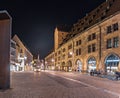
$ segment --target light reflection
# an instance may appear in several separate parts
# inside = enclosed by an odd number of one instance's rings
[[[34,80],[38,80],[39,77],[40,79],[41,73],[41,72],[34,72]]]

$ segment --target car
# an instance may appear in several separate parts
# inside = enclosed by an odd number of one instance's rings
[[[40,72],[41,71],[40,67],[34,67],[34,71],[36,72]]]
[[[96,75],[100,75],[101,73],[98,69],[98,72],[95,68],[95,70],[91,70],[90,73],[91,76],[94,76],[96,73]]]

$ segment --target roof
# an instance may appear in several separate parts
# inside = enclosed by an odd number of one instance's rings
[[[85,16],[83,18],[79,19],[77,23],[73,24],[73,26],[70,33],[67,35],[62,44],[63,44],[70,39],[76,35],[76,34],[81,33],[87,29],[88,28],[103,20],[119,11],[120,11],[120,6],[119,8],[120,2],[120,0],[107,0],[100,5]]]
[[[60,31],[66,32],[70,32],[72,27],[73,26],[65,25],[59,25],[55,27]]]
[[[99,22],[113,14],[120,10],[119,4],[120,6],[120,0],[108,0],[106,1],[100,5],[95,9],[90,12],[91,13],[86,14],[86,16],[81,19],[79,19],[77,23],[74,24],[72,29],[71,33],[79,33],[83,31],[93,25]]]

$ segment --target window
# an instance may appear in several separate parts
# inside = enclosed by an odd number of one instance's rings
[[[93,32],[92,37],[93,40],[96,39],[96,34],[94,33]]]
[[[77,41],[76,42],[76,46],[81,45],[81,40]]]
[[[76,56],[81,55],[81,48],[77,49],[76,50]]]
[[[58,57],[58,62],[60,59],[60,57]]]
[[[58,54],[62,53],[60,52],[62,51],[58,51]]]
[[[90,41],[96,39],[96,33],[94,33],[88,36],[88,41]]]
[[[111,33],[112,32],[112,28],[113,27],[109,26],[107,28],[107,34]]]
[[[76,30],[79,31],[81,29],[79,28]]]
[[[64,59],[65,59],[65,54],[61,57]]]
[[[76,56],[78,56],[78,48],[76,51]]]
[[[16,49],[16,48],[15,44],[11,42],[11,47],[15,49]]]
[[[107,34],[111,33],[118,30],[119,28],[119,27],[118,23],[116,23],[112,25],[107,27]]]
[[[78,41],[76,41],[76,46],[78,46]]]
[[[57,62],[57,58],[55,58],[55,62]]]
[[[68,50],[72,48],[72,44],[71,44],[68,46]]]
[[[65,48],[63,48],[63,52],[65,52]]]
[[[79,48],[79,53],[77,54],[81,55],[81,48]]]
[[[107,49],[112,48],[112,41],[113,40],[109,39],[107,41]]]
[[[96,45],[94,44],[92,44],[92,52],[95,52],[96,48]]]
[[[57,56],[57,53],[55,53],[55,56]]]
[[[11,55],[15,56],[16,52],[15,51],[11,51]]]
[[[113,24],[113,31],[117,31],[118,29],[118,23],[114,23],[116,24]]]
[[[81,44],[81,40],[80,39],[78,43],[79,43],[80,46]]]
[[[88,36],[88,41],[91,41],[91,35]]]
[[[96,15],[94,13],[93,18],[94,19]]]
[[[114,37],[113,40],[113,46],[114,48],[119,46],[119,38],[118,37]]]
[[[91,53],[91,45],[89,45],[88,48],[88,53]]]

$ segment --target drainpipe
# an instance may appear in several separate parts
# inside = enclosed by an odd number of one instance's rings
[[[101,60],[101,54],[102,56],[101,51],[101,26],[99,26],[100,33],[99,40],[100,38],[99,43],[99,63]]]
[[[102,26],[98,25],[100,33],[98,34],[100,34],[99,37],[99,67],[100,71],[102,68],[102,64],[101,60],[102,54],[102,41],[101,43],[102,39],[102,34],[101,27]]]

